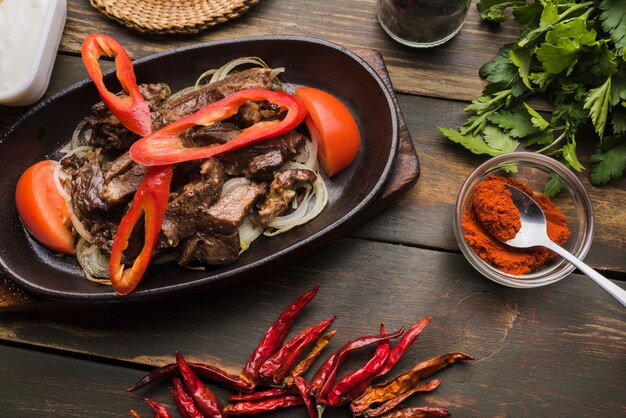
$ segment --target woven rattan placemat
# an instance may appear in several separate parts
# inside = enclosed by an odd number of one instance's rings
[[[249,10],[255,4],[260,0],[90,0],[91,4],[105,15],[130,28],[144,33],[165,34],[194,34],[220,23],[237,18]]]

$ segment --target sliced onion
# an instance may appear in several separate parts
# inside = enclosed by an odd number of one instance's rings
[[[317,172],[319,168],[319,162],[317,157],[318,143],[316,139],[312,139],[305,142],[303,150],[295,157],[294,161],[303,165],[303,167],[312,171]]]
[[[265,68],[270,68],[263,60],[258,57],[242,57],[231,61],[227,63],[218,69],[213,75],[209,82],[209,84],[219,81],[223,79],[235,68],[241,65],[248,64],[254,65]]]
[[[68,211],[70,219],[72,225],[76,231],[82,238],[90,243],[93,243],[93,238],[82,222],[79,220],[74,211],[71,202],[68,202]]]
[[[196,81],[194,87],[195,89],[199,88],[201,81],[205,78],[216,73],[219,70],[215,69],[210,69],[201,74]]]
[[[57,162],[53,171],[53,182],[59,194],[63,197],[67,205],[67,202],[71,201],[71,196],[67,192],[64,187],[61,180],[61,175],[62,177],[61,171],[62,165],[58,162]]]
[[[85,118],[78,123],[73,133],[72,134],[70,142],[71,144],[72,150],[81,146],[82,142],[80,138],[80,135],[88,121],[86,118]]]
[[[263,235],[270,236],[274,236],[286,232],[295,227],[306,223],[319,215],[328,203],[329,196],[327,186],[319,174],[314,184],[310,196],[305,198],[296,211],[288,215],[276,217],[268,227],[277,228],[273,231],[266,231]],[[309,210],[310,199],[315,195],[315,201],[312,208]]]
[[[87,280],[101,284],[111,285],[109,278],[109,257],[103,254],[97,246],[89,243],[85,240],[81,238],[78,243],[76,249],[76,255],[78,262],[83,270],[87,279]]]
[[[251,243],[259,237],[263,233],[264,229],[261,225],[254,225],[249,216],[244,219],[244,220],[239,228],[240,248],[241,246],[240,254],[248,249]]]
[[[236,177],[228,180],[224,183],[221,192],[220,198],[222,198],[233,190],[241,186],[250,184],[250,180],[244,177]]]

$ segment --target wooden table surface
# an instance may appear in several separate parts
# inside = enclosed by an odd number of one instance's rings
[[[409,400],[407,404],[445,407],[455,416],[626,416],[626,311],[583,275],[573,274],[555,285],[531,290],[510,289],[491,282],[473,270],[460,253],[452,232],[453,205],[462,180],[486,158],[470,154],[439,136],[436,126],[458,127],[464,119],[463,108],[481,92],[484,83],[478,76],[478,67],[494,55],[501,44],[515,40],[517,28],[513,21],[496,28],[479,22],[474,6],[459,36],[437,49],[413,50],[393,42],[375,21],[375,0],[263,0],[242,17],[192,37],[163,37],[139,35],[105,18],[83,0],[69,0],[67,21],[47,95],[87,77],[79,56],[82,39],[90,32],[106,33],[118,39],[134,58],[202,41],[254,35],[293,34],[314,36],[352,48],[371,48],[382,53],[421,162],[420,182],[381,214],[335,242],[291,266],[246,283],[182,299],[118,306],[95,306],[69,310],[54,304],[43,304],[34,311],[0,313],[0,416],[13,417],[73,416],[128,416],[131,407],[144,416],[153,416],[142,398],[149,396],[174,409],[165,383],[130,395],[123,390],[153,367],[171,362],[177,349],[193,361],[211,362],[237,373],[271,322],[290,301],[319,282],[322,290],[295,324],[299,329],[337,313],[334,328],[340,330],[329,350],[356,336],[376,332],[377,324],[384,321],[388,330],[412,324],[423,316],[433,315],[432,323],[391,373],[398,374],[417,362],[456,349],[473,355],[477,360],[441,372],[442,385],[432,393]],[[622,286],[626,277],[626,180],[601,188],[591,187],[585,172],[579,176],[590,193],[596,214],[595,239],[586,261]],[[0,134],[28,109],[0,107]],[[277,417],[306,417],[305,409],[298,408],[267,415]],[[372,352],[363,352],[352,357],[345,370],[363,362]],[[349,416],[345,409],[332,409],[325,416]],[[212,384],[219,398],[225,399],[226,391]],[[584,165],[592,150],[592,142],[585,148]]]

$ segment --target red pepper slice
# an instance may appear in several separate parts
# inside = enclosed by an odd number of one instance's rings
[[[150,111],[137,86],[133,66],[128,55],[120,44],[111,37],[100,34],[90,34],[85,39],[82,45],[81,53],[85,66],[99,93],[104,103],[126,128],[142,136],[150,134],[152,130],[151,123]],[[109,57],[115,55],[116,75],[123,89],[130,96],[118,96],[110,92],[106,87],[103,80],[103,74],[98,60],[102,53],[106,53]]]
[[[109,273],[111,282],[114,289],[119,295],[126,295],[135,289],[147,268],[158,241],[163,219],[167,208],[172,171],[171,166],[156,166],[148,169],[135,195],[130,208],[123,218],[119,226],[113,242],[109,266]],[[144,218],[145,231],[143,248],[130,269],[126,269],[121,260],[124,251],[127,247],[130,236],[135,225],[140,219],[143,214]]]
[[[221,100],[208,105],[198,111],[147,136],[134,143],[130,149],[130,155],[136,163],[149,166],[178,163],[191,160],[207,158],[229,151],[233,150],[258,141],[276,136],[293,129],[302,122],[306,114],[306,108],[300,99],[287,93],[258,89],[249,89],[234,93]],[[287,109],[287,115],[281,120],[261,121],[245,129],[225,144],[189,148],[185,147],[179,135],[191,128],[198,125],[207,126],[225,119],[235,114],[242,104],[250,100],[255,101],[262,101],[266,100],[283,108]]]

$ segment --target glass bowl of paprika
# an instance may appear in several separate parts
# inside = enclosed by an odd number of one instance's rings
[[[551,239],[565,248],[581,260],[585,257],[592,243],[594,222],[592,205],[588,194],[581,182],[566,166],[548,156],[527,152],[514,152],[492,158],[481,165],[469,176],[461,188],[455,207],[454,232],[461,251],[473,267],[486,277],[500,284],[518,288],[530,288],[550,284],[562,279],[574,271],[575,267],[565,260],[543,247],[524,249],[510,247],[502,243],[496,236],[506,240],[513,238],[519,229],[519,213],[512,203],[509,192],[504,188],[504,183],[509,183],[531,195],[541,206],[548,221],[548,234]],[[549,191],[552,197],[548,198],[543,191]]]

